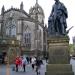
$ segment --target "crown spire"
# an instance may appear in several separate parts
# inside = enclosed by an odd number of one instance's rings
[[[38,0],[36,0],[36,4],[38,4]]]

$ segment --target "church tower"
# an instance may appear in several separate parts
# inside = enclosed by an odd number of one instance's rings
[[[29,14],[33,19],[37,18],[35,17],[36,15],[36,11],[38,16],[38,21],[41,23],[45,22],[44,21],[45,16],[44,18],[44,12],[42,8],[38,3],[38,0],[36,0],[36,2],[34,6],[30,8],[29,13]]]

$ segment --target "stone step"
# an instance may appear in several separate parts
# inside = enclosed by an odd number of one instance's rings
[[[69,72],[67,71],[72,71],[72,65],[68,64],[47,64],[46,69],[46,70],[51,72],[54,71],[55,72],[60,71],[60,72],[64,71]]]
[[[74,73],[72,72],[46,72],[45,75],[74,75]]]

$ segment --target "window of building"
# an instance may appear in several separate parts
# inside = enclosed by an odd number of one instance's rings
[[[6,35],[10,37],[16,36],[16,24],[14,19],[9,19],[6,25]]]
[[[31,48],[31,33],[25,33],[24,36],[25,47],[27,48]]]

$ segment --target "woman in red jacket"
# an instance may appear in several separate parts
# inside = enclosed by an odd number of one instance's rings
[[[16,72],[18,72],[18,67],[20,63],[19,57],[17,57],[15,61],[16,68]]]

